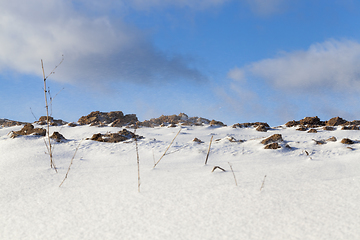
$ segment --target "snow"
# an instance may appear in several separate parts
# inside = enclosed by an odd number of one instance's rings
[[[179,126],[175,128],[159,127],[137,129],[136,134],[146,137],[138,141],[142,190],[138,193],[135,142],[104,143],[81,139],[92,137],[94,133],[118,132],[122,128],[80,126],[76,127],[51,127],[50,132],[58,131],[67,138],[67,143],[54,143],[54,160],[59,173],[50,168],[49,156],[45,153],[44,137],[23,136],[12,139],[7,134],[11,131],[20,130],[21,126],[0,128],[0,239],[216,239],[360,239],[360,162],[359,158],[360,144],[346,145],[340,143],[341,138],[360,139],[360,131],[339,130],[329,131],[318,129],[318,133],[301,132],[284,126],[273,128],[267,132],[259,132],[252,128],[211,127],[207,126],[184,126],[167,153],[154,169],[154,162],[158,161],[179,130]],[[291,150],[283,148],[275,150],[264,149],[261,140],[276,133],[281,134],[286,144],[292,146]],[[61,187],[58,186],[64,178],[75,150],[80,145],[67,178]],[[327,139],[336,136],[337,141],[317,146],[313,140]],[[211,136],[214,136],[207,165],[204,164]],[[246,141],[241,143],[228,141],[228,137]],[[200,144],[191,141],[196,137],[205,142]],[[212,172],[215,165],[224,168],[225,172],[218,169]],[[234,171],[238,186],[236,186],[230,163]]]

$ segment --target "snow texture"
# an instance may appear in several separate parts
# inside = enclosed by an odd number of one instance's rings
[[[281,127],[271,129],[267,132],[259,132],[252,128],[241,128],[201,126],[182,126],[182,130],[157,166],[153,168],[181,127],[172,128],[162,127],[136,129],[137,134],[145,137],[137,141],[140,159],[141,189],[138,193],[137,161],[134,141],[107,143],[84,140],[96,133],[117,132],[122,128],[104,127],[91,127],[86,125],[75,127],[50,127],[51,132],[58,131],[69,141],[54,144],[54,161],[59,173],[51,169],[43,137],[35,136],[21,136],[12,140],[7,133],[20,130],[22,126],[0,128],[0,239],[8,240],[17,239],[208,239],[327,239],[360,240],[360,143],[349,145],[340,143],[341,138],[360,139],[360,131],[346,131],[337,126],[335,131],[326,131],[319,128],[317,133],[297,132],[294,127],[289,128]],[[279,144],[282,148],[271,150],[265,149],[261,141],[273,134],[281,134],[284,142]],[[64,178],[73,155],[81,141],[67,179],[60,188],[59,185]],[[333,136],[337,137],[337,141],[319,145],[313,140],[325,140]],[[207,165],[204,164],[211,136],[214,136]],[[230,142],[231,137],[245,142]],[[204,143],[192,142],[194,138],[201,139]],[[231,163],[237,182],[237,187],[230,165]],[[211,171],[216,166],[223,168],[225,172],[218,169]],[[284,148],[287,143],[292,149]]]

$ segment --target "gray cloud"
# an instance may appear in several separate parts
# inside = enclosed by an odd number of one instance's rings
[[[53,77],[55,80],[68,82],[81,81],[132,81],[139,82],[168,81],[182,79],[202,81],[207,78],[198,71],[188,66],[188,59],[181,56],[172,57],[154,48],[151,43],[142,32],[119,21],[114,23],[106,17],[92,17],[81,14],[76,10],[76,6],[69,1],[53,0],[35,0],[30,2],[25,0],[16,1],[6,2],[0,2],[0,41],[3,46],[0,50],[0,69],[10,69],[27,74],[41,74],[40,59],[44,60],[46,68],[49,72],[61,59],[63,53],[65,57],[65,61]]]

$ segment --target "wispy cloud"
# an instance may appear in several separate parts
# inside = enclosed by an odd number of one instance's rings
[[[289,2],[285,0],[246,0],[250,6],[253,11],[254,12],[259,15],[262,16],[267,16],[272,15],[278,13],[280,13],[286,9],[286,4]]]
[[[45,63],[49,70],[59,62],[63,53],[66,57],[60,72],[53,76],[55,80],[71,82],[78,81],[121,81],[150,82],[155,81],[185,79],[197,81],[207,79],[201,72],[188,66],[188,59],[179,55],[172,56],[155,48],[145,34],[133,27],[126,25],[118,18],[115,24],[109,18],[100,16],[88,16],[77,10],[78,6],[69,1],[55,0],[35,0],[30,2],[25,0],[18,0],[14,1],[4,1],[0,3],[0,41],[3,46],[0,50],[0,69],[12,69],[18,72],[29,74],[41,74],[40,59],[44,59]]]
[[[286,52],[280,53],[276,58],[266,59],[252,63],[239,69],[237,68],[230,70],[229,74],[236,72],[244,72],[247,78],[252,78],[256,77],[264,80],[272,86],[286,90],[301,91],[321,91],[324,89],[328,89],[348,91],[358,90],[360,86],[360,43],[355,41],[345,40],[340,41],[336,40],[330,40],[325,42],[313,44],[307,50],[303,51]]]

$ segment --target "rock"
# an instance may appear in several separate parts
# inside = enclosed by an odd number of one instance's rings
[[[315,129],[311,129],[307,132],[310,133],[317,133],[317,130]]]
[[[285,124],[287,128],[288,127],[292,127],[297,126],[301,123],[298,121],[293,120],[291,121],[290,121]]]
[[[85,125],[89,124],[92,126],[104,126],[109,124],[113,127],[121,127],[132,123],[136,123],[138,120],[135,114],[131,114],[125,115],[121,111],[103,112],[95,111],[90,113],[90,114],[86,116],[82,116],[77,122],[81,125]]]
[[[355,125],[351,125],[353,126],[343,126],[341,130],[359,130],[359,127]]]
[[[51,126],[61,126],[66,124],[68,123],[60,119],[54,119],[53,117],[49,116],[49,122]],[[47,123],[47,118],[48,120],[47,116],[41,116],[38,121],[33,122],[40,125],[46,125]]]
[[[345,138],[341,140],[341,143],[346,144],[352,144],[356,143],[352,140],[348,138]]]
[[[34,126],[32,124],[28,123],[20,130],[18,131],[13,131],[11,135],[11,138],[14,138],[20,135],[32,135],[45,136],[46,134],[46,130],[42,128],[34,128]]]
[[[275,134],[265,139],[261,142],[262,144],[266,145],[270,143],[276,142],[280,142],[283,141],[282,136],[281,134]]]
[[[282,147],[280,146],[278,146],[280,145],[276,142],[272,143],[271,143],[265,146],[264,149],[277,149]]]
[[[262,132],[267,132],[268,128],[264,125],[261,125],[257,127],[256,130]]]
[[[211,125],[209,126],[227,126],[222,122],[214,120],[213,120],[212,121],[211,120],[209,124]]]
[[[240,128],[255,127],[263,126],[268,129],[270,129],[270,127],[267,123],[263,122],[256,122],[252,123],[241,123],[241,124],[239,123],[232,125],[232,128]]]
[[[28,123],[23,122],[15,121],[7,119],[0,119],[0,126],[3,127],[9,127],[21,125],[26,124]]]
[[[304,126],[301,126],[295,130],[299,131],[307,131],[307,128]]]
[[[69,125],[68,126],[72,127],[76,127],[78,125],[76,123],[72,122],[67,124]]]
[[[326,127],[327,126],[336,126],[341,125],[347,122],[347,121],[339,117],[335,117],[325,122]]]
[[[201,143],[205,143],[204,142],[197,138],[195,138],[194,137],[193,142]]]
[[[336,142],[337,141],[336,137],[333,136],[329,138],[325,141],[329,141]]]
[[[323,130],[329,131],[333,131],[336,129],[334,127],[330,126],[325,126],[324,125]]]
[[[63,135],[58,132],[54,132],[50,137],[50,138],[55,140],[57,142],[62,142],[66,141],[66,139]]]
[[[326,141],[322,140],[317,140],[313,139],[311,140],[315,141],[315,144],[320,145],[326,144]]]
[[[321,121],[320,120],[317,116],[315,117],[305,117],[304,119],[300,120],[300,125],[307,125],[308,127],[323,126],[325,123]]]
[[[104,134],[98,133],[93,135],[93,136],[89,139],[95,141],[104,142],[115,143],[124,141],[128,140],[132,138],[141,139],[144,137],[142,136],[136,135],[132,132],[129,131],[125,129],[124,129],[116,133],[108,133]]]

